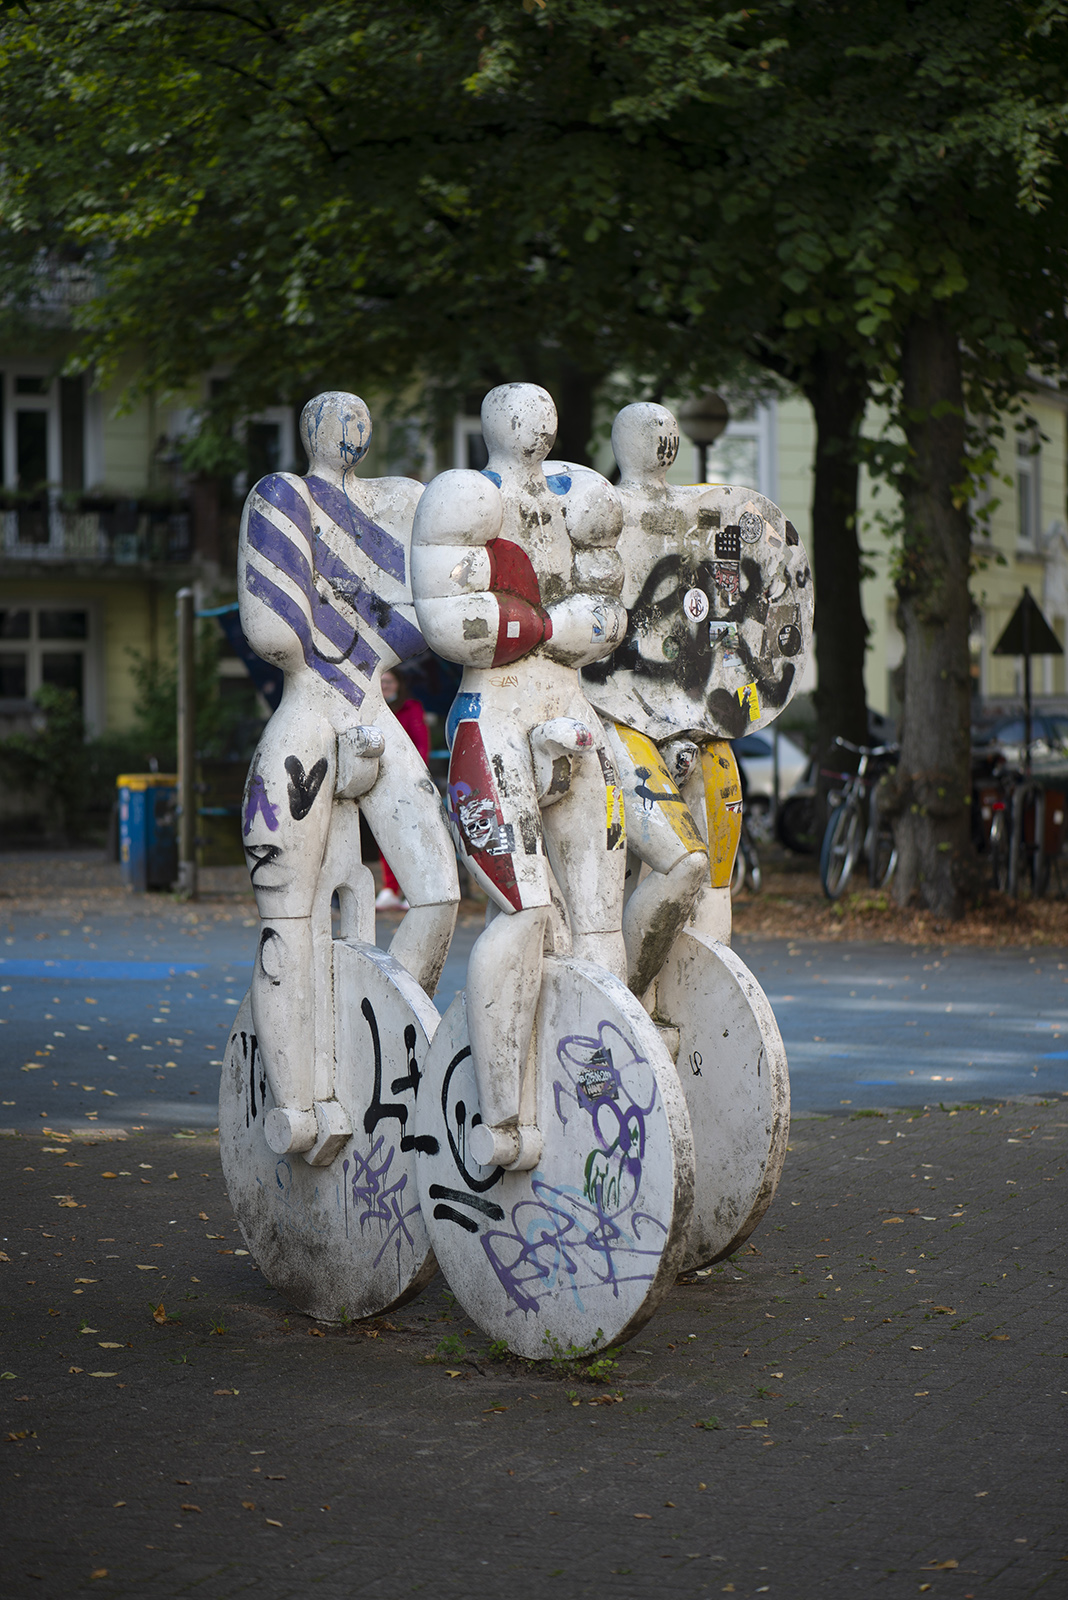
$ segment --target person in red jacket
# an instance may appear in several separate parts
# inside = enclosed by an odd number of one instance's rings
[[[423,708],[420,702],[409,694],[405,680],[399,672],[388,669],[382,673],[380,682],[383,696],[424,762],[428,760],[430,748],[430,738]],[[376,909],[408,909],[408,902],[404,899],[398,881],[383,854],[381,860],[383,886],[376,899]]]

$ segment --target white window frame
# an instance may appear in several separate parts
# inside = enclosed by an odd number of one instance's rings
[[[456,468],[468,469],[468,456],[467,441],[471,436],[482,438],[482,426],[480,417],[474,417],[463,414],[457,414],[454,419],[453,440],[453,463]]]
[[[773,399],[756,405],[753,416],[728,423],[720,439],[742,438],[755,440],[757,445],[757,483],[750,486],[777,504],[778,485],[777,456],[777,401]],[[700,449],[693,445],[693,482],[699,482],[701,469]],[[714,445],[707,450],[710,458],[715,449]]]
[[[61,593],[55,594],[3,597],[3,609],[15,612],[25,610],[32,614],[30,638],[26,640],[0,639],[0,651],[25,653],[27,657],[27,692],[25,700],[0,700],[0,716],[24,715],[35,708],[33,698],[42,685],[42,656],[49,651],[77,651],[83,655],[83,713],[87,735],[92,736],[103,731],[104,723],[102,654],[103,630],[99,604]],[[38,612],[45,611],[81,611],[87,613],[87,638],[83,640],[43,640],[39,639]]]
[[[293,407],[278,405],[250,414],[237,423],[234,435],[244,447],[247,439],[247,428],[250,423],[267,423],[278,424],[280,431],[280,465],[278,471],[295,472],[296,432]],[[246,468],[234,475],[233,484],[234,494],[239,500],[243,500],[251,486]]]
[[[17,395],[15,389],[16,377],[49,378],[50,367],[47,363],[31,360],[17,362],[7,360],[0,369],[3,375],[3,433],[4,487],[10,491],[18,488],[16,411],[45,412],[49,418],[47,449],[47,478],[50,489],[58,495],[62,472],[60,425],[59,378],[54,376],[49,379],[45,395]]]
[[[1042,508],[1041,481],[1042,451],[1037,429],[1017,438],[1016,453],[1016,491],[1017,545],[1022,552],[1039,552],[1041,536],[1041,512]],[[1025,527],[1025,521],[1030,523],[1030,527]]]

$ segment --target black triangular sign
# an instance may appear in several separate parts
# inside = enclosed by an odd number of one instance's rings
[[[1064,649],[1029,591],[1025,589],[1018,605],[994,648],[992,653],[999,656],[1046,655],[1063,655]]]

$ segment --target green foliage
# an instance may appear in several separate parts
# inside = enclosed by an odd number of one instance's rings
[[[605,1336],[599,1328],[588,1346],[577,1346],[570,1342],[565,1348],[548,1329],[544,1332],[543,1341],[549,1352],[549,1364],[552,1371],[560,1378],[576,1378],[593,1383],[611,1384],[618,1365],[618,1349],[607,1348],[597,1353]]]
[[[491,1341],[487,1349],[487,1354],[489,1358],[495,1361],[504,1361],[510,1358],[511,1353],[507,1341],[502,1339]]]
[[[86,765],[85,724],[75,691],[44,684],[35,697],[40,714],[37,725],[30,732],[17,732],[0,742],[0,775],[8,786],[23,796],[38,795],[45,809],[48,823],[66,841],[77,837],[85,805]]]
[[[711,1416],[700,1420],[693,1425],[697,1428],[712,1431],[716,1431],[722,1429],[722,1424],[717,1417]]]
[[[436,1347],[434,1354],[436,1359],[441,1361],[462,1359],[466,1354],[466,1348],[460,1336],[455,1334],[451,1334],[442,1338]]]

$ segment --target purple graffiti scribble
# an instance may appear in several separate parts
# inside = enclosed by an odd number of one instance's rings
[[[385,1135],[379,1135],[366,1157],[353,1147],[351,1187],[353,1205],[362,1234],[367,1226],[377,1224],[380,1230],[385,1230],[385,1237],[372,1265],[378,1266],[391,1241],[395,1239],[398,1261],[404,1240],[413,1251],[415,1243],[406,1221],[419,1213],[418,1199],[407,1209],[403,1209],[403,1197],[409,1181],[408,1172],[402,1172],[395,1182],[388,1182],[397,1148],[392,1144],[385,1151]]]
[[[541,1298],[570,1291],[581,1310],[585,1309],[580,1295],[585,1289],[610,1287],[616,1299],[624,1282],[652,1282],[661,1253],[657,1248],[640,1248],[640,1225],[646,1223],[666,1235],[667,1229],[659,1220],[627,1207],[630,1231],[624,1231],[615,1217],[607,1215],[598,1198],[588,1205],[577,1192],[553,1187],[535,1179],[531,1185],[539,1199],[519,1201],[511,1210],[511,1232],[496,1229],[483,1234],[480,1241],[497,1276],[518,1311],[538,1311]],[[649,1261],[652,1270],[639,1270]]]
[[[257,813],[261,814],[268,829],[273,832],[278,830],[278,815],[279,807],[271,803],[268,798],[264,781],[261,775],[256,773],[250,779],[245,800],[243,833],[246,838],[250,832]]]
[[[646,1062],[616,1025],[603,1020],[595,1036],[564,1036],[557,1045],[557,1060],[564,1076],[554,1082],[555,1110],[562,1126],[579,1111],[588,1118],[592,1146],[585,1161],[585,1187],[554,1188],[535,1176],[531,1184],[537,1199],[519,1201],[511,1210],[511,1229],[485,1231],[480,1240],[494,1271],[517,1310],[538,1312],[539,1300],[562,1291],[571,1293],[582,1310],[582,1290],[610,1287],[616,1299],[623,1283],[652,1281],[661,1250],[641,1243],[643,1227],[667,1236],[668,1226],[638,1207],[648,1119],[658,1098],[654,1079],[648,1104],[637,1105],[623,1078],[624,1068]]]

